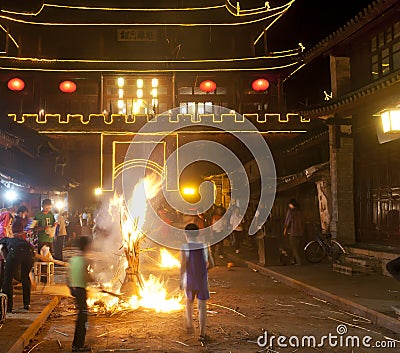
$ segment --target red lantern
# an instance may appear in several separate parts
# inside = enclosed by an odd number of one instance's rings
[[[201,81],[199,88],[200,86],[201,91],[208,93],[215,91],[217,86],[215,82],[210,80],[206,80],[202,82]]]
[[[252,85],[252,89],[256,91],[261,92],[266,91],[269,87],[269,81],[265,79],[261,78],[254,81],[253,81]]]
[[[8,81],[8,85],[7,85],[10,90],[15,91],[21,91],[24,89],[25,85],[24,81],[22,79],[18,78],[13,78]]]
[[[59,88],[63,93],[72,93],[76,91],[77,87],[75,83],[71,81],[64,81],[60,83]]]

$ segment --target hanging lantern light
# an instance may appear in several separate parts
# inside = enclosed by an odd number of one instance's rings
[[[201,82],[199,86],[201,90],[202,91],[208,93],[214,92],[215,91],[217,86],[215,82],[210,80],[206,80],[202,82]]]
[[[383,131],[385,133],[400,133],[400,108],[388,108],[390,109],[386,109],[380,113]]]
[[[77,87],[75,83],[71,81],[64,81],[60,83],[59,88],[63,93],[72,93],[76,91]]]
[[[9,80],[7,85],[10,90],[13,91],[21,91],[24,89],[25,85],[25,83],[22,79],[18,78],[13,78]]]
[[[253,90],[258,92],[262,92],[266,91],[269,87],[269,85],[270,85],[268,80],[261,78],[259,78],[252,82],[252,88]]]

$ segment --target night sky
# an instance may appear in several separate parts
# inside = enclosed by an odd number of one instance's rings
[[[279,50],[283,50],[294,47],[300,42],[305,46],[307,50],[340,27],[371,3],[371,0],[340,0],[328,1],[296,0],[288,11],[270,30],[269,45],[271,51]]]
[[[352,18],[361,10],[373,1],[371,0],[336,0],[332,1],[310,0],[296,0],[292,6],[284,16],[270,29],[269,46],[271,51],[280,50],[296,47],[300,41],[309,49],[315,44]],[[38,9],[42,3],[42,0],[2,0],[0,6],[3,7],[28,10],[34,8]],[[203,0],[197,3],[192,0],[171,1],[159,0],[152,0],[151,4],[158,7],[167,6],[166,3],[174,4],[178,7],[183,6],[189,6],[195,4],[199,7]],[[139,1],[117,1],[104,0],[100,1],[81,1],[82,6],[90,4],[116,6],[119,4],[127,6],[131,6],[135,3],[142,3]],[[265,0],[240,0],[242,8],[263,6]],[[284,5],[289,0],[271,0],[270,3],[272,7]],[[147,0],[142,2],[147,5],[151,2]],[[213,3],[212,0],[206,0],[207,3]],[[64,2],[68,4],[69,0]],[[214,3],[222,3],[216,1]]]

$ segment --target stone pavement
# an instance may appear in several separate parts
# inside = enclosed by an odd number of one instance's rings
[[[29,312],[22,311],[22,286],[16,286],[14,290],[14,313],[11,314],[7,314],[6,319],[3,325],[0,325],[0,353],[13,353],[22,352],[24,347],[28,344],[30,339],[33,338],[54,307],[58,304],[58,297],[56,296],[47,294],[38,287],[40,289],[32,292],[31,299],[31,308]]]
[[[38,285],[36,290],[32,290],[31,299],[31,308],[29,312],[22,311],[22,288],[21,284],[14,287],[14,309],[15,313],[7,314],[6,320],[4,324],[0,326],[0,353],[16,353],[23,352],[24,347],[28,345],[29,341],[35,336],[37,332],[58,303],[60,298],[66,296],[71,296],[66,285],[66,268],[56,266],[55,271],[55,285]],[[77,251],[72,248],[67,250],[67,255],[70,256]]]
[[[318,264],[312,264],[306,263],[301,266],[272,266],[262,267],[257,265],[257,251],[244,245],[241,250],[240,254],[236,254],[229,248],[225,249],[228,260],[222,260],[218,259],[218,264],[222,261],[245,261],[249,267],[263,274],[273,277],[277,280],[294,288],[302,290],[315,297],[331,302],[336,305],[354,313],[368,318],[374,322],[395,332],[400,333],[400,321],[394,307],[400,307],[400,283],[393,278],[377,274],[362,274],[350,276],[338,273],[332,271],[332,264],[328,261]]]

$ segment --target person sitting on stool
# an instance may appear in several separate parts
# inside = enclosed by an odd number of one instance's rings
[[[31,284],[29,274],[33,266],[34,260],[34,250],[31,244],[24,240],[19,238],[4,238],[0,240],[0,246],[6,262],[5,265],[5,270],[2,288],[3,293],[7,295],[7,312],[11,314],[13,306],[13,286],[12,284],[13,278],[20,265],[21,268],[21,277],[23,292],[23,304],[25,310],[29,310],[30,306]]]

